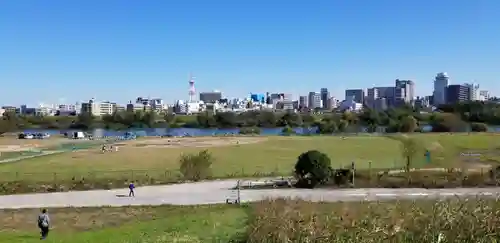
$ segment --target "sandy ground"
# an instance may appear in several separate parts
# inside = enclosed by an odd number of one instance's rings
[[[261,142],[267,139],[264,137],[186,137],[182,138],[150,138],[130,141],[122,142],[115,144],[120,147],[150,148],[175,148],[198,147],[205,147],[228,146],[232,146],[236,145],[249,144]]]

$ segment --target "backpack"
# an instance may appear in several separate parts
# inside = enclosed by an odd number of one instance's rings
[[[47,227],[49,226],[48,222],[47,217],[46,215],[41,215],[39,218],[39,224],[43,227]]]

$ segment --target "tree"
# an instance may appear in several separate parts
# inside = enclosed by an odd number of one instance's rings
[[[421,145],[418,141],[417,139],[404,135],[400,136],[389,136],[389,138],[394,139],[400,142],[401,155],[405,161],[405,171],[407,172],[408,178],[409,183],[411,179],[410,176],[410,171],[413,167],[418,157],[418,155],[423,155],[424,153],[423,147]]]
[[[211,166],[215,160],[211,154],[207,150],[203,150],[196,154],[182,154],[179,160],[180,164],[180,170],[185,180],[199,181],[200,180],[205,179],[211,176]]]
[[[283,136],[284,135],[288,136],[296,133],[295,132],[290,126],[289,126],[287,126],[283,128],[281,132]]]
[[[12,132],[16,130],[16,128],[15,124],[7,120],[3,119],[0,116],[0,136],[5,133],[10,132]]]
[[[169,111],[167,111],[164,115],[164,117],[163,117],[166,123],[167,122],[169,124],[171,124],[175,122],[175,114]]]
[[[416,131],[418,127],[418,124],[416,119],[412,116],[406,116],[402,118],[399,124],[399,132],[407,133],[411,133]]]
[[[260,130],[258,127],[244,127],[239,130],[239,134],[245,135],[248,134],[260,134],[261,131]]]
[[[236,114],[233,112],[219,112],[214,115],[216,123],[217,121],[218,126],[225,127],[235,127],[237,123],[236,124],[237,119],[236,118]]]
[[[476,132],[487,132],[488,130],[488,126],[486,124],[477,122],[473,122],[472,124],[471,122],[471,131]]]
[[[461,117],[455,114],[448,113],[444,113],[439,116],[436,117],[435,120],[431,122],[432,130],[432,132],[465,132],[467,129],[467,123],[462,120]]]
[[[321,134],[331,134],[337,131],[337,125],[335,122],[331,121],[329,122],[321,122],[317,124],[318,129],[318,133]]]
[[[330,159],[327,155],[316,150],[311,150],[301,154],[298,158],[295,167],[295,174],[297,175],[299,182],[298,180],[297,186],[302,187],[313,188],[317,185],[321,183],[325,183],[328,179],[331,174],[331,163]]]

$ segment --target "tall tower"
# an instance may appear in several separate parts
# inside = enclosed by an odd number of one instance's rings
[[[447,101],[446,95],[446,91],[449,84],[449,77],[447,73],[445,72],[441,72],[436,75],[434,83],[433,100],[433,105],[436,106],[443,104],[446,104],[446,99]]]
[[[189,97],[189,102],[192,102],[194,99],[196,90],[195,89],[195,85],[194,78],[191,73],[189,79],[189,93],[188,91]]]

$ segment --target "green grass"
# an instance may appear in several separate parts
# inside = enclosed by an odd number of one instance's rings
[[[215,158],[212,168],[213,176],[218,178],[237,177],[252,177],[282,175],[290,175],[298,156],[303,152],[314,149],[326,153],[331,159],[333,168],[347,167],[354,161],[358,169],[376,169],[403,168],[405,162],[401,155],[399,142],[382,136],[352,136],[344,138],[333,136],[302,136],[276,137],[216,138],[189,138],[193,139],[210,139],[217,142],[227,139],[261,139],[265,141],[256,143],[202,148],[187,147],[173,148],[158,147],[153,148],[136,145],[122,146],[119,152],[101,154],[98,148],[34,158],[12,163],[0,164],[0,183],[16,181],[27,186],[43,183],[58,183],[75,190],[79,189],[103,188],[124,186],[127,180],[138,180],[140,184],[160,184],[177,181],[179,177],[179,158],[182,153],[193,153],[207,148]],[[498,163],[500,156],[500,137],[492,133],[465,134],[412,134],[424,147],[432,148],[432,164],[426,164],[423,151],[411,166],[416,167],[450,167],[475,166],[474,162],[463,163],[465,158],[459,155],[461,151],[476,151],[484,155],[475,162]],[[99,186],[89,185],[73,186],[74,181],[81,181],[83,177],[86,181],[78,183],[99,182]],[[165,137],[157,143],[166,142]],[[193,142],[187,142],[186,146],[193,145]],[[142,139],[136,143],[142,143]]]
[[[344,140],[338,137],[325,137],[267,137],[267,141],[251,144],[214,147],[208,148],[216,160],[212,168],[215,177],[225,177],[233,175],[250,175],[261,173],[277,172],[279,174],[289,174],[294,166],[296,159],[302,152],[312,149],[319,150],[328,154],[334,167],[342,167],[350,165],[351,161],[356,161],[358,168],[368,168],[370,160],[372,168],[390,168],[401,165],[396,141],[381,137],[350,137]],[[59,174],[59,178],[72,176],[91,175],[97,177],[119,177],[122,171],[130,171],[137,170],[136,174],[147,172],[161,176],[167,171],[177,170],[179,166],[178,159],[182,153],[196,152],[205,148],[147,148],[135,146],[122,147],[119,152],[102,154],[96,149],[88,151],[45,156],[7,164],[0,164],[0,173],[5,180],[10,177],[6,173],[13,173],[18,172],[18,177],[25,173],[30,174],[27,179],[52,181],[55,173]],[[39,173],[44,171],[50,171],[50,173]]]
[[[103,209],[91,208],[87,210],[100,211],[100,215],[86,216],[87,212],[78,213],[70,212],[76,209],[61,209],[59,214],[66,211],[74,217],[73,222],[67,217],[58,215],[54,216],[50,209],[54,226],[46,242],[69,242],[73,243],[102,242],[117,243],[146,242],[228,242],[240,234],[244,233],[248,215],[245,208],[223,206],[179,207],[164,206],[160,207],[126,207],[140,212],[134,218],[127,217],[124,211],[119,208]],[[39,235],[34,223],[26,222],[29,226],[21,225],[22,230],[12,229],[16,226],[11,225],[11,229],[0,230],[0,242],[8,243],[13,242],[39,242]],[[144,219],[144,214],[152,214],[149,219]],[[104,225],[96,225],[91,222],[95,220]],[[36,217],[36,213],[29,218],[31,222]],[[77,217],[83,217],[90,222],[85,222]],[[115,218],[111,222],[107,217]],[[85,229],[81,229],[81,225],[86,225]]]

